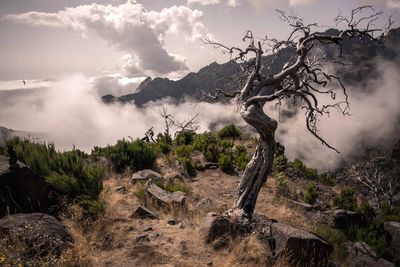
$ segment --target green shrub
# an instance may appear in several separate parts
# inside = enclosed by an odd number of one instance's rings
[[[187,194],[190,194],[191,192],[191,188],[186,184],[182,182],[178,181],[173,181],[175,182],[167,182],[164,188],[167,191],[172,193],[175,192],[179,191],[183,192]]]
[[[166,181],[158,180],[154,181],[155,184],[159,187],[171,193],[179,191],[189,194],[191,193],[191,188],[186,184],[180,181],[176,181],[175,179],[171,179]]]
[[[178,161],[182,166],[185,172],[188,176],[194,176],[196,172],[194,167],[191,161],[190,157],[181,157],[183,158],[179,158]]]
[[[312,178],[316,178],[318,175],[317,170],[313,168],[308,168],[301,160],[297,159],[295,159],[293,163],[292,161],[292,167],[301,174],[310,179]]]
[[[159,133],[157,136],[156,141],[156,145],[161,152],[166,155],[167,154],[172,150],[172,139],[170,135],[166,132],[164,133]]]
[[[285,174],[286,173],[280,172],[275,175],[275,176],[277,192],[282,195],[285,196],[287,196],[289,193],[289,189],[287,184],[288,182],[288,180]]]
[[[175,142],[178,145],[189,145],[193,143],[194,138],[196,134],[194,131],[190,130],[184,130],[186,131],[181,131],[176,135]]]
[[[180,158],[190,158],[190,154],[192,153],[193,149],[191,146],[183,145],[181,145],[176,148],[176,153],[179,159]]]
[[[133,191],[134,196],[136,197],[143,203],[145,202],[146,198],[145,184],[144,183],[140,183],[136,185],[134,190]],[[156,183],[158,182],[158,179],[157,179],[153,181]]]
[[[285,155],[284,154],[280,154],[274,157],[273,166],[273,170],[276,171],[282,171],[286,169],[287,163],[288,161]]]
[[[239,129],[233,124],[229,124],[221,129],[218,133],[218,137],[222,139],[232,138],[233,139],[240,138],[242,134],[241,133]]]
[[[116,145],[111,146],[107,146],[106,148],[97,149],[96,154],[99,154],[108,158],[112,161],[114,168],[116,172],[122,172],[128,167],[136,171],[147,169],[151,169],[154,167],[155,161],[157,154],[157,150],[155,145],[149,144],[138,139],[132,142],[124,139],[122,140],[118,140]]]
[[[237,169],[241,171],[245,170],[246,167],[250,160],[250,158],[244,146],[242,145],[237,145],[236,148],[236,153],[235,162]]]
[[[193,142],[193,148],[200,151],[204,156],[207,161],[213,162],[217,162],[219,157],[218,144],[218,140],[215,134],[210,132],[206,132],[206,133],[196,135]]]
[[[221,170],[226,171],[231,171],[233,168],[232,161],[232,157],[229,155],[222,153],[219,155],[218,164]]]
[[[328,173],[323,173],[319,175],[319,180],[325,185],[330,186],[334,186],[336,183],[335,178],[332,174]]]
[[[317,198],[319,194],[318,195],[317,189],[315,183],[309,183],[307,186],[305,191],[303,200],[307,203],[312,205],[315,204]]]
[[[353,188],[347,187],[341,191],[341,192],[334,200],[334,205],[341,209],[350,210],[354,211],[356,209],[357,205],[357,201],[355,195],[355,191]]]
[[[14,148],[20,161],[29,166],[41,175],[58,196],[71,202],[77,202],[81,204],[85,207],[89,207],[87,203],[91,201],[96,202],[102,189],[102,181],[107,174],[105,167],[96,164],[90,163],[90,159],[88,155],[81,151],[74,148],[73,150],[64,152],[56,151],[54,144],[38,143],[16,138],[6,141],[5,145],[0,146],[0,153],[6,154],[6,145],[12,145]],[[95,208],[91,206],[87,213],[92,214]],[[82,202],[83,199],[87,202]]]
[[[334,229],[326,225],[321,225],[316,229],[315,233],[327,241],[333,246],[334,250],[331,256],[334,260],[336,260],[340,262],[344,261],[347,257],[348,253],[344,243],[346,241],[346,237],[343,232],[337,229]]]
[[[85,214],[85,215],[97,218],[104,213],[105,209],[104,204],[101,202],[97,200],[91,199],[82,199],[79,201],[79,205],[82,207]]]

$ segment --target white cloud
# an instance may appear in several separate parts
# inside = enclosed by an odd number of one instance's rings
[[[239,6],[239,0],[188,0],[188,4],[192,4],[209,5],[224,4],[231,7],[235,7]]]
[[[289,2],[289,6],[293,6],[308,5],[316,2],[319,0],[290,0]]]
[[[12,80],[0,81],[0,91],[7,90],[32,89],[43,88],[45,88],[50,87],[54,81],[50,80],[26,80],[20,79],[22,80]]]
[[[397,103],[400,98],[400,92],[397,87],[400,81],[399,72],[399,67],[395,64],[388,62],[379,62],[377,68],[381,71],[379,78],[369,81],[367,86],[362,88],[354,87],[348,87],[347,91],[349,95],[350,107],[351,116],[343,117],[341,113],[331,112],[330,115],[320,119],[318,123],[319,134],[331,145],[338,149],[341,153],[337,154],[322,144],[308,132],[305,126],[304,112],[299,112],[294,116],[279,124],[276,138],[286,146],[286,152],[290,159],[299,158],[305,161],[307,164],[320,169],[334,169],[344,162],[360,157],[365,148],[376,147],[383,149],[390,147],[393,143],[393,139],[398,137],[400,126],[398,119],[400,115],[400,105]],[[321,105],[329,102],[329,97],[320,96],[319,101]],[[267,109],[268,114],[274,114],[273,110]]]
[[[184,6],[173,6],[159,11],[149,11],[142,5],[133,0],[129,0],[125,3],[116,6],[95,4],[66,8],[55,13],[37,12],[33,11],[19,14],[9,14],[4,18],[21,23],[54,27],[65,28],[80,32],[84,35],[89,31],[93,31],[117,48],[128,53],[126,68],[129,73],[146,72],[150,74],[163,74],[188,69],[186,62],[180,57],[169,53],[164,45],[164,38],[166,34],[178,34],[188,40],[194,40],[204,34],[203,13],[198,10],[193,10]]]
[[[391,8],[396,9],[400,9],[400,0],[386,0],[387,4],[388,7]]]
[[[167,98],[161,101],[149,103],[143,108],[139,108],[134,105],[124,105],[118,104],[106,105],[100,101],[95,83],[90,83],[88,78],[81,74],[77,74],[64,77],[57,81],[47,90],[39,94],[28,94],[11,97],[7,100],[0,98],[0,125],[15,129],[21,129],[36,133],[43,133],[49,141],[54,141],[57,147],[61,149],[71,149],[72,145],[89,152],[94,146],[104,146],[108,144],[114,144],[119,139],[130,136],[139,138],[143,137],[147,129],[154,127],[155,133],[164,131],[165,125],[163,120],[159,113],[162,105],[166,105],[168,112],[174,115],[177,120],[183,120],[199,112],[200,131],[204,131],[219,121],[232,121],[237,122],[241,121],[239,114],[235,110],[235,105],[226,105],[219,103],[195,103],[187,101],[177,105],[169,104]]]

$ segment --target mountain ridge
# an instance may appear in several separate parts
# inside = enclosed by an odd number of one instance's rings
[[[111,103],[116,101],[122,103],[133,103],[138,106],[142,106],[151,101],[156,101],[168,97],[180,101],[187,97],[195,99],[200,90],[209,93],[218,88],[229,92],[237,88],[232,78],[238,69],[238,64],[231,61],[221,64],[213,62],[196,72],[189,73],[181,79],[176,81],[165,78],[157,77],[153,79],[148,77],[139,85],[135,93],[125,95],[118,97],[109,94],[102,97],[103,102],[107,103]],[[343,47],[342,59],[350,63],[350,66],[342,66],[337,71],[347,84],[352,84],[366,81],[377,76],[377,72],[376,63],[379,58],[395,62],[399,65],[398,54],[400,39],[400,28],[396,28],[391,30],[385,43],[382,44],[362,39],[355,39],[345,43]],[[280,71],[285,63],[295,54],[287,49],[277,52],[280,54],[268,55],[263,58],[263,65],[268,67],[268,72],[271,75]],[[336,57],[339,52],[336,46],[328,46],[324,51],[329,59]],[[325,34],[339,33],[337,29],[330,29],[324,32]],[[365,74],[368,74],[368,79],[364,79]],[[358,45],[362,42],[363,46]],[[225,98],[221,98],[223,102]]]

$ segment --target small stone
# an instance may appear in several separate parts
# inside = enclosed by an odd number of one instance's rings
[[[174,219],[169,219],[167,222],[167,224],[171,225],[175,225],[179,223],[180,222]]]
[[[124,193],[126,193],[128,191],[126,187],[124,186],[118,186],[115,190],[115,192]]]
[[[143,219],[156,219],[159,217],[151,211],[146,208],[142,206],[138,206],[132,213],[130,217],[138,218]]]
[[[146,194],[157,203],[158,206],[163,207],[184,207],[185,205],[186,199],[186,195],[184,192],[178,191],[171,193],[159,187],[151,180],[149,180],[146,184]]]
[[[144,169],[146,170],[139,171],[133,174],[131,180],[132,183],[134,184],[138,182],[145,182],[151,179],[157,180],[162,180],[162,175],[149,169]]]
[[[146,241],[150,241],[150,240],[147,234],[145,234],[137,236],[136,240],[137,242]]]

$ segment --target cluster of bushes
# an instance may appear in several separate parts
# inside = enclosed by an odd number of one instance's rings
[[[153,169],[158,152],[156,145],[147,143],[139,139],[131,141],[123,139],[117,141],[117,144],[113,145],[109,145],[105,148],[95,147],[92,151],[92,157],[97,158],[102,156],[107,158],[111,160],[113,167],[116,172],[123,172],[127,168],[137,171],[145,169]]]
[[[317,178],[318,176],[317,170],[316,169],[307,167],[301,160],[297,159],[296,159],[291,163],[292,167],[302,175],[310,179]]]
[[[315,204],[316,201],[318,196],[319,196],[315,183],[311,182],[307,185],[304,195],[303,200],[304,202],[312,205]]]
[[[363,202],[358,205],[355,188],[346,187],[334,198],[333,203],[336,208],[354,211],[358,214],[358,220],[350,222],[342,229],[333,229],[326,226],[317,230],[317,234],[328,240],[335,248],[334,257],[341,259],[346,255],[342,244],[346,239],[353,242],[362,241],[371,246],[378,255],[390,261],[393,261],[393,252],[390,246],[390,238],[386,231],[384,231],[383,223],[386,221],[400,221],[400,205],[395,206],[395,208],[391,210],[384,207],[374,209],[368,202]],[[340,236],[340,239],[335,239],[334,236]]]
[[[233,140],[242,137],[241,133],[233,124],[229,124],[217,132],[206,132],[201,134],[197,134],[193,131],[189,130],[182,131],[177,134],[174,140],[166,133],[158,135],[155,146],[159,151],[167,155],[171,152],[174,152],[177,160],[184,170],[189,176],[194,174],[196,169],[202,169],[201,164],[192,163],[191,156],[192,152],[196,150],[202,153],[206,161],[214,163],[218,163],[219,167],[224,171],[232,171],[235,167],[239,170],[244,170],[250,159],[244,146],[239,145],[234,148],[234,144]]]
[[[276,183],[277,193],[284,196],[288,196],[290,192],[288,186],[288,180],[285,174],[286,173],[280,172],[278,173],[276,173],[275,176]]]
[[[308,179],[318,180],[323,184],[330,186],[334,186],[336,183],[335,176],[330,173],[323,173],[319,174],[317,170],[313,168],[308,167],[300,160],[296,158],[293,162],[289,162],[284,153],[280,153],[274,157],[273,166],[273,170],[276,172],[283,172],[286,168],[291,167],[300,175]]]
[[[102,211],[103,205],[98,201],[98,197],[102,189],[102,180],[106,175],[106,169],[102,166],[91,162],[90,156],[83,152],[75,148],[71,151],[61,152],[56,150],[54,144],[40,143],[30,141],[25,139],[14,138],[6,141],[4,145],[0,146],[0,154],[7,155],[7,146],[12,144],[19,160],[29,166],[44,178],[59,198],[70,202],[78,202],[90,215],[95,215]]]

